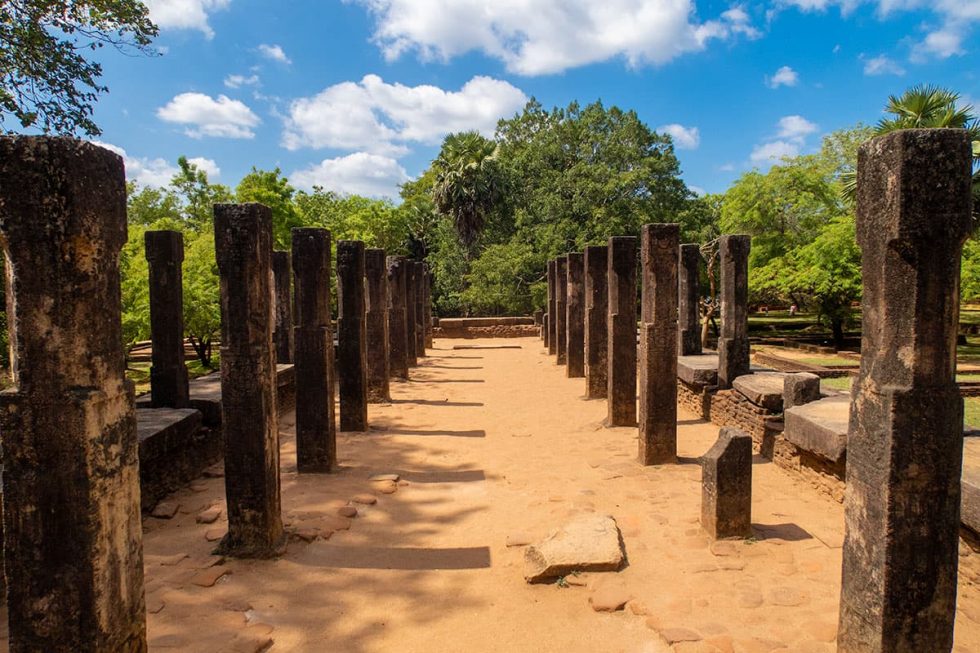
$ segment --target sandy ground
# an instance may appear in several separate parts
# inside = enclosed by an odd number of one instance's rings
[[[219,560],[209,554],[223,529],[224,515],[211,525],[196,523],[199,513],[223,501],[223,479],[202,479],[170,498],[181,506],[173,520],[147,519],[145,539],[149,644],[151,651],[257,651],[272,640],[271,651],[417,652],[468,651],[534,652],[785,651],[821,653],[834,651],[843,530],[842,507],[762,458],[753,467],[753,540],[714,547],[699,528],[700,468],[696,460],[715,440],[718,429],[681,411],[679,433],[680,464],[646,469],[636,464],[636,429],[601,427],[606,402],[583,400],[584,379],[568,379],[534,338],[514,340],[439,341],[409,382],[392,383],[392,404],[370,407],[371,433],[340,436],[341,472],[327,476],[296,475],[292,415],[282,422],[282,488],[284,517],[295,529],[345,525],[332,515],[354,495],[373,492],[379,500],[326,540],[291,541],[286,555],[275,561]],[[592,511],[614,515],[621,529],[629,563],[621,572],[571,578],[582,586],[527,585],[522,578],[522,547],[507,547],[508,536],[540,538],[572,516]],[[962,545],[955,652],[980,651],[980,556]],[[617,585],[634,598],[625,611],[598,614],[589,605],[595,586]],[[406,483],[393,494],[381,494],[368,477],[397,472]],[[452,345],[521,345],[520,349],[452,349]],[[683,629],[701,641],[666,643]]]

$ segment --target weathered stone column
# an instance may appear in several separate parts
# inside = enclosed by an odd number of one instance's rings
[[[556,296],[557,274],[557,260],[554,259],[547,262],[547,280],[548,284],[547,311],[547,319],[548,327],[545,341],[549,355],[557,355],[557,345],[555,340],[556,324]]]
[[[567,255],[562,255],[556,261],[555,310],[555,330],[557,365],[567,365]]]
[[[735,378],[750,373],[750,356],[748,334],[748,260],[751,242],[750,235],[729,235],[719,238],[719,254],[721,266],[720,276],[721,288],[721,331],[718,343],[719,362],[718,367],[718,389],[730,389]]]
[[[405,259],[404,264],[406,271],[405,275],[406,281],[405,300],[407,329],[406,334],[407,349],[406,354],[409,367],[418,367],[417,334],[417,326],[415,294],[418,281],[416,277],[416,269],[413,261]]]
[[[294,332],[296,392],[296,442],[297,468],[299,472],[329,472],[336,466],[336,421],[334,395],[334,349],[331,319],[331,235],[328,230],[315,228],[293,228],[292,233],[292,264],[295,280],[295,306],[296,310]]]
[[[0,227],[8,268],[7,303],[13,387],[0,393],[0,428],[3,434],[3,509],[10,652],[145,652],[146,646],[138,449],[132,383],[126,379],[121,335],[119,253],[127,238],[125,174],[121,157],[92,144],[68,138],[0,136]]]
[[[424,346],[427,348],[433,348],[432,302],[431,297],[433,278],[431,269],[428,263],[425,263],[425,282],[423,287],[424,291],[423,297],[424,315],[425,335]]]
[[[863,300],[862,363],[851,406],[848,439],[842,586],[838,643],[840,652],[951,651],[956,598],[963,407],[955,380],[961,251],[971,227],[971,142],[966,130],[901,130],[862,145],[858,158],[857,238],[862,251]]]
[[[388,256],[386,260],[387,265],[388,307],[388,325],[389,367],[391,376],[403,379],[409,379],[407,352],[408,347],[406,298],[407,262],[403,256]]]
[[[390,401],[389,386],[389,341],[387,314],[388,308],[388,295],[386,258],[384,249],[366,249],[364,254],[365,260],[365,273],[367,294],[365,318],[367,369],[367,397],[369,402],[378,403]]]
[[[702,492],[701,525],[713,539],[741,538],[751,536],[752,444],[751,436],[733,427],[723,427],[720,432],[719,438],[709,451],[701,458],[702,474]]]
[[[815,401],[820,398],[820,377],[811,373],[792,373],[784,375],[783,396],[783,410]]]
[[[585,378],[584,328],[585,312],[584,262],[582,253],[568,253],[567,258],[567,289],[566,312],[566,377],[571,378]]]
[[[641,239],[642,304],[639,340],[639,460],[644,466],[676,462],[677,449],[677,337],[679,224],[648,224],[642,226]]]
[[[292,363],[294,347],[293,335],[291,277],[292,272],[289,251],[274,251],[272,260],[274,281],[275,326],[273,336],[277,363]]]
[[[425,357],[425,323],[424,316],[425,312],[424,301],[424,287],[426,282],[425,277],[424,263],[416,260],[413,264],[415,269],[415,288],[414,299],[415,303],[416,339],[416,353],[417,357]]]
[[[608,275],[608,248],[604,246],[590,246],[585,249],[584,256],[585,280],[585,353],[586,395],[589,399],[605,398],[608,392],[607,383],[608,362],[607,357],[608,333],[607,334],[608,306],[607,279]]]
[[[701,256],[699,246],[695,244],[681,244],[679,252],[678,279],[678,348],[680,356],[698,355],[702,353],[699,300],[700,288],[700,270]]]
[[[368,430],[367,408],[366,330],[365,317],[365,252],[364,243],[360,241],[339,241],[337,247],[338,303],[338,334],[337,371],[339,379],[340,407],[340,431],[364,431]]]
[[[636,264],[636,237],[621,236],[609,238],[607,267],[608,317],[607,331],[608,335],[607,355],[608,363],[607,384],[608,414],[606,422],[608,426],[637,426],[636,398],[637,377]]]
[[[225,479],[229,530],[217,548],[221,554],[242,557],[269,557],[280,553],[285,544],[281,515],[276,363],[272,339],[275,312],[272,303],[272,218],[270,209],[260,204],[215,204],[214,211],[216,257],[220,279],[221,311],[221,376]]]
[[[182,233],[175,231],[147,231],[144,235],[145,255],[149,265],[149,287],[152,358],[150,371],[151,407],[185,408],[189,406],[188,374],[184,354],[183,300],[182,285],[182,264],[184,253]]]

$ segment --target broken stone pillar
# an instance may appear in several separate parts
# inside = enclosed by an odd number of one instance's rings
[[[701,459],[702,473],[702,492],[701,525],[713,539],[745,538],[751,535],[752,447],[752,437],[737,428],[723,427],[716,442]]]
[[[585,329],[584,340],[585,356],[586,396],[590,399],[607,398],[607,355],[608,335],[607,331],[608,309],[607,279],[608,275],[608,248],[604,246],[590,246],[585,249],[584,256],[585,280]]]
[[[433,348],[433,342],[432,303],[431,296],[433,279],[431,269],[428,263],[424,263],[424,268],[425,272],[423,290],[424,321],[425,333],[424,347],[429,348]]]
[[[406,337],[407,346],[406,353],[409,367],[418,367],[417,334],[417,324],[415,294],[418,281],[416,277],[416,269],[413,261],[405,259],[404,263],[406,270],[406,289],[405,294],[406,322],[407,326]]]
[[[555,340],[556,318],[556,295],[557,273],[557,260],[548,260],[547,267],[547,281],[548,285],[547,308],[547,326],[545,342],[549,355],[557,355],[557,345]]]
[[[971,144],[967,131],[948,129],[898,131],[863,144],[858,154],[857,239],[861,248],[863,285],[862,365],[852,398],[848,437],[842,584],[838,641],[840,652],[951,651],[957,587],[960,486],[963,438],[963,403],[955,382],[961,251],[971,227]]]
[[[384,249],[366,249],[364,254],[367,295],[366,300],[365,326],[366,330],[367,380],[367,396],[369,402],[378,403],[390,401],[389,388],[389,351],[387,313],[388,307],[388,295],[386,258]]]
[[[294,332],[296,392],[296,444],[297,468],[299,472],[329,472],[336,466],[336,421],[334,397],[334,350],[331,320],[331,235],[328,230],[316,228],[293,228],[292,233],[292,265],[294,276],[296,310]]]
[[[216,258],[220,279],[221,313],[221,358],[222,424],[228,523],[228,532],[218,546],[220,554],[241,557],[268,557],[278,554],[284,547],[284,533],[281,518],[276,360],[273,345],[274,310],[270,301],[272,294],[272,213],[264,204],[214,204],[214,219]]]
[[[290,253],[286,251],[274,251],[272,260],[274,281],[275,326],[273,335],[277,362],[281,364],[292,363],[294,349],[292,316],[291,271]]]
[[[146,638],[137,436],[132,383],[126,379],[121,330],[119,254],[127,239],[125,172],[120,156],[90,143],[67,138],[0,136],[0,230],[9,273],[6,292],[10,342],[12,387],[0,393],[0,428],[3,434],[2,459],[4,539],[10,652],[146,652]]]
[[[793,373],[784,375],[783,382],[783,410],[815,401],[820,398],[820,377],[811,373]]]
[[[608,416],[606,422],[608,426],[637,426],[636,396],[637,378],[636,265],[636,237],[620,236],[609,238],[607,269],[608,314],[607,333],[608,338],[607,353],[608,364],[607,383]]]
[[[567,258],[566,283],[567,287],[566,306],[566,377],[571,378],[583,378],[585,374],[584,331],[584,313],[585,309],[584,294],[584,262],[582,253],[568,253]]]
[[[149,288],[152,355],[150,373],[151,407],[185,408],[189,406],[188,374],[184,354],[183,300],[182,285],[182,264],[184,253],[182,233],[175,231],[148,231],[144,233],[145,255],[149,265]]]
[[[413,264],[415,271],[415,279],[416,281],[414,291],[416,332],[416,353],[417,357],[425,357],[425,319],[424,296],[425,276],[424,263],[416,260]]]
[[[363,242],[342,240],[337,245],[338,304],[338,335],[337,368],[340,398],[340,431],[368,431],[367,412],[366,326],[365,321],[365,250]]]
[[[721,266],[720,276],[721,288],[721,331],[718,343],[718,389],[730,389],[735,378],[750,373],[750,353],[748,335],[748,262],[751,240],[749,235],[729,235],[719,238],[719,254]]]
[[[700,268],[701,256],[699,246],[695,244],[681,244],[679,252],[678,279],[678,348],[680,356],[698,355],[702,353],[699,300],[700,286]]]
[[[557,365],[565,365],[567,361],[567,256],[562,255],[556,261],[555,308],[555,332]]]
[[[676,462],[677,444],[677,337],[679,224],[648,224],[642,226],[641,239],[642,302],[639,336],[639,460],[644,466]]]
[[[387,265],[388,309],[388,325],[389,369],[391,376],[403,379],[409,379],[407,354],[408,344],[408,335],[406,301],[407,260],[401,256],[388,256],[386,260]]]

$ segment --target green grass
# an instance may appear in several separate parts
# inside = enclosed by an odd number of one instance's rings
[[[841,357],[833,356],[828,356],[826,357],[810,357],[798,359],[802,362],[813,365],[826,366],[843,366],[852,367],[859,366],[860,362],[857,360]]]
[[[964,424],[974,428],[980,428],[980,397],[968,397],[964,399]]]
[[[821,379],[821,385],[823,389],[830,389],[840,391],[849,391],[854,377],[848,376],[842,377]]]
[[[150,391],[150,362],[146,361],[140,362],[129,361],[126,372],[128,379],[134,382],[136,396]],[[185,361],[190,379],[196,378],[214,372],[215,370],[204,367],[197,358]],[[215,355],[212,362],[217,369],[219,362],[219,357]]]

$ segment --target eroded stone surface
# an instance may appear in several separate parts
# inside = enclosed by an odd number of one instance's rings
[[[849,407],[852,399],[847,395],[837,395],[787,409],[784,414],[784,437],[793,444],[802,449],[819,455],[833,462],[843,459],[847,448]]]
[[[735,378],[732,382],[732,387],[756,405],[762,407],[775,414],[783,411],[784,374],[776,372],[746,374]]]
[[[530,546],[525,550],[524,575],[527,582],[537,582],[555,578],[577,571],[614,571],[620,568],[624,560],[619,531],[613,518],[607,515],[589,514],[576,518],[554,531],[539,544]]]
[[[585,376],[585,359],[584,342],[585,296],[584,261],[582,253],[568,253],[567,261],[566,332],[566,377],[571,378],[580,378]]]
[[[607,281],[608,267],[608,246],[592,246],[585,248],[584,256],[585,282],[585,310],[584,317],[585,325],[584,340],[586,387],[586,397],[592,399],[606,398],[608,391],[608,360],[607,356],[608,338],[608,285]]]
[[[155,408],[185,408],[189,406],[189,383],[184,354],[184,334],[182,278],[182,264],[184,257],[183,236],[179,231],[148,231],[144,234],[145,254],[149,267],[150,324],[152,345],[150,377],[151,395],[151,406]]]
[[[381,249],[365,249],[365,275],[366,295],[365,314],[367,397],[369,402],[377,403],[390,401],[389,386],[390,368],[389,364],[388,301],[388,289],[385,251]]]
[[[715,539],[747,537],[751,534],[752,445],[752,437],[736,428],[723,427],[718,440],[702,458],[702,492],[701,525]]]
[[[368,427],[367,412],[366,330],[365,317],[365,252],[364,243],[360,241],[339,241],[337,245],[338,319],[337,371],[340,400],[340,431],[366,431]]]
[[[727,235],[719,238],[720,281],[721,325],[718,346],[719,359],[718,372],[718,384],[721,389],[731,388],[734,379],[750,372],[748,329],[748,262],[751,240],[749,235]]]
[[[610,426],[635,426],[637,422],[636,394],[637,382],[636,288],[637,270],[637,239],[633,237],[614,237],[609,239],[607,268],[608,284],[607,360],[608,364],[607,381],[607,396],[608,412],[606,423]]]
[[[683,244],[679,246],[678,267],[678,355],[683,356],[697,355],[702,353],[699,299],[701,255],[698,244]]]

